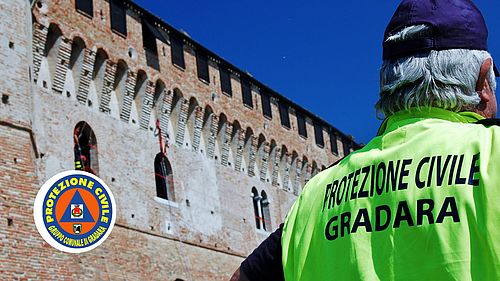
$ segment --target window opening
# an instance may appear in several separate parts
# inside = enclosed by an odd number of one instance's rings
[[[269,205],[269,201],[267,195],[265,191],[261,191],[260,196],[255,186],[252,189],[252,201],[254,210],[255,222],[257,229],[261,229],[265,231],[269,231],[272,229],[270,212]]]
[[[330,134],[330,138],[331,152],[336,155],[338,155],[338,149],[337,138],[335,132],[331,132]]]
[[[97,141],[95,135],[89,124],[81,120],[75,127],[73,135],[74,143],[75,169],[85,171],[97,175],[98,173]]]
[[[181,39],[177,38],[172,35],[171,38],[171,51],[172,63],[182,68],[183,69],[185,69],[184,48],[184,45]]]
[[[297,111],[296,113],[297,119],[298,129],[299,135],[303,136],[303,137],[307,138],[307,132],[305,118],[304,114],[300,113],[302,112]]]
[[[156,156],[154,165],[155,169],[155,173],[156,191],[157,197],[167,200],[173,200],[173,193],[174,187],[173,174],[171,166],[167,158],[164,154],[160,152]]]
[[[231,79],[229,71],[221,65],[220,64],[219,68],[221,84],[221,88],[222,92],[228,94],[226,95],[232,96],[232,92]]]
[[[289,109],[288,105],[282,102],[279,103],[279,108],[281,123],[281,125],[288,129],[290,129],[291,128],[290,123],[289,113]]]
[[[243,103],[248,106],[252,108],[253,108],[253,102],[250,84],[247,81],[243,80],[241,82],[241,86]]]
[[[110,0],[110,5],[111,25],[111,29],[122,35],[127,36],[126,12],[126,8],[124,2],[119,0]]]
[[[75,8],[78,10],[91,17],[93,17],[93,1],[91,0],[75,0]]]
[[[262,105],[263,115],[269,118],[272,118],[272,113],[270,97],[267,93],[261,91],[261,99]]]
[[[260,197],[255,187],[253,187],[252,190],[252,195],[254,211],[255,221],[256,227],[257,229],[261,229],[261,222],[260,203]]]
[[[324,147],[324,142],[322,126],[319,122],[315,122],[314,124],[314,128],[315,134],[316,144],[321,147]]]
[[[198,78],[199,78],[207,82],[210,82],[209,74],[208,59],[207,55],[197,50],[196,54],[197,70]]]

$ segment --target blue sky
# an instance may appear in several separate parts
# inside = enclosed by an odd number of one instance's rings
[[[394,0],[376,1],[371,0],[351,1],[321,1],[317,0],[301,1],[265,1],[261,0],[247,1],[222,0],[218,1],[176,1],[136,0],[135,2],[147,9],[178,29],[184,30],[195,40],[240,68],[249,72],[258,80],[318,115],[345,133],[353,135],[357,142],[367,143],[375,134],[381,122],[375,115],[374,105],[378,97],[378,72],[381,61],[381,42],[384,30],[399,2]],[[491,54],[500,61],[500,3],[496,0],[476,0],[475,2],[482,11],[488,25],[490,34],[489,45]]]

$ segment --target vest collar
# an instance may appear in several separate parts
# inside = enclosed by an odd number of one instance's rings
[[[383,135],[400,127],[410,124],[412,124],[425,119],[438,119],[461,123],[474,123],[485,118],[478,114],[473,112],[454,112],[440,108],[430,107],[425,107],[423,108],[413,108],[406,110],[399,111],[385,119],[378,131],[377,136]]]

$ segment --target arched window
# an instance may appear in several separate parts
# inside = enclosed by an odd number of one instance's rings
[[[73,135],[74,143],[75,169],[78,170],[82,170],[93,174],[98,175],[98,162],[97,143],[95,135],[92,129],[88,123],[81,121],[75,127]]]
[[[266,192],[262,190],[261,195],[261,210],[262,218],[261,220],[263,228],[265,231],[269,231],[272,229],[271,222],[269,206],[269,203]]]
[[[256,227],[257,229],[261,229],[261,223],[260,204],[260,197],[256,188],[254,186],[252,189],[252,196],[253,202],[254,212]]]
[[[160,152],[156,155],[154,163],[157,197],[167,200],[174,201],[174,187],[173,174],[171,166],[167,158],[164,154]]]
[[[261,191],[260,195],[254,186],[252,189],[252,197],[256,227],[257,229],[261,229],[265,231],[270,231],[272,228],[271,223],[271,219],[269,207],[269,201],[267,195],[265,191]]]

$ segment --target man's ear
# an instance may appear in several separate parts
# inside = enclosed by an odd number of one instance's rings
[[[483,89],[487,86],[487,82],[488,74],[492,66],[492,59],[490,58],[486,58],[488,59],[484,60],[481,66],[479,75],[476,86],[476,92],[478,92],[482,101],[483,99],[485,102],[489,101],[489,96],[483,94]]]

